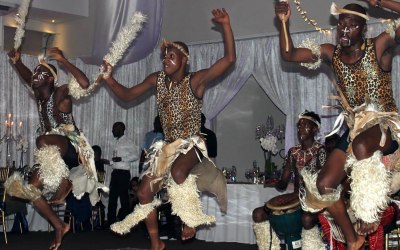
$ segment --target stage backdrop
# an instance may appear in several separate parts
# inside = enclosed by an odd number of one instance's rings
[[[334,104],[326,98],[334,92],[330,80],[329,70],[324,67],[316,71],[312,71],[302,68],[298,65],[286,63],[281,60],[277,36],[236,41],[237,57],[236,65],[223,77],[211,84],[205,95],[203,112],[211,123],[236,95],[248,80],[252,76],[278,109],[282,111],[286,117],[286,131],[285,150],[292,146],[296,143],[295,126],[298,114],[306,109],[313,110],[327,117],[335,114],[328,110],[323,110],[321,105]],[[105,157],[109,157],[109,143],[112,124],[117,121],[124,121],[127,126],[127,133],[134,141],[139,146],[143,140],[144,134],[152,128],[152,123],[156,113],[155,98],[151,93],[133,102],[125,103],[116,100],[113,95],[105,86],[100,86],[98,90],[91,96],[76,102],[74,106],[74,114],[77,126],[85,133],[91,143],[100,145],[103,149]],[[8,61],[6,53],[2,52],[0,56],[0,119],[2,123],[0,134],[4,133],[4,122],[8,113],[12,113],[15,124],[23,122],[22,130],[23,134],[29,141],[29,148],[25,156],[25,162],[33,163],[33,153],[35,133],[38,122],[38,118],[36,104]],[[160,53],[159,49],[155,49],[149,56],[135,63],[117,67],[115,71],[115,78],[126,86],[132,86],[140,82],[150,73],[161,69]],[[223,45],[219,43],[209,43],[190,46],[190,70],[195,71],[209,66],[223,55]],[[335,42],[335,35],[325,35],[315,32],[295,34],[292,39],[296,45],[306,38],[315,39],[317,43],[330,42]],[[240,155],[242,145],[238,141],[236,151],[218,155],[218,159],[230,160],[234,166],[238,158],[248,158],[247,162],[251,161],[255,156]],[[85,72],[93,80],[98,70],[98,66],[88,65],[77,59],[75,64]],[[375,35],[385,29],[386,24],[374,24],[369,27],[369,35]],[[23,56],[22,60],[29,68],[33,68],[38,62],[34,56]],[[331,130],[333,119],[323,118],[322,133]],[[398,96],[398,90],[399,74],[393,74],[394,97]],[[60,83],[68,83],[69,77],[60,68]],[[5,165],[5,147],[3,142],[1,149],[1,166]],[[399,68],[398,56],[393,63],[393,72],[398,72]],[[253,128],[258,124],[249,124],[249,128]],[[19,159],[14,154],[18,166]]]

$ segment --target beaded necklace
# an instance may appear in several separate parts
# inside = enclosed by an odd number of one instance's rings
[[[302,149],[301,144],[299,144],[293,147],[291,153],[293,157],[296,161],[296,167],[300,169],[304,168],[309,161],[315,156],[323,145],[315,141],[311,147],[307,149],[306,150]]]

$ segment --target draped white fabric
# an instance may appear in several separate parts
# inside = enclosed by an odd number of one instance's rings
[[[160,38],[163,15],[163,0],[148,0],[144,1],[132,0],[115,0],[111,1],[105,0],[92,0],[91,4],[95,9],[95,38],[93,43],[91,56],[82,58],[83,61],[90,64],[100,64],[104,55],[107,53],[111,44],[116,38],[118,33],[128,22],[135,11],[139,11],[147,17],[146,22],[134,42],[134,46],[131,46],[125,54],[124,58],[120,61],[119,65],[132,63],[142,59],[152,52],[158,43]]]
[[[331,130],[334,117],[328,118],[337,112],[323,109],[322,105],[334,103],[326,98],[334,92],[330,82],[332,75],[326,66],[314,71],[303,69],[299,65],[287,63],[281,60],[277,37],[266,37],[236,41],[237,55],[237,62],[234,68],[224,77],[214,82],[206,92],[203,110],[208,120],[212,120],[235,96],[252,74],[272,101],[286,116],[286,141],[285,148],[292,147],[296,143],[295,125],[298,114],[306,109],[315,111],[323,116],[322,125],[322,133]],[[111,138],[111,126],[116,121],[124,121],[127,126],[127,133],[137,145],[141,145],[145,133],[152,128],[153,120],[157,113],[155,97],[150,93],[130,103],[119,102],[107,87],[101,86],[92,96],[76,102],[74,106],[74,114],[77,126],[85,133],[92,145],[97,144],[103,148],[103,156],[110,157],[107,141]],[[30,145],[25,160],[32,164],[35,132],[38,121],[37,109],[35,103],[9,63],[5,52],[1,52],[0,57],[0,121],[5,121],[7,112],[15,115],[15,122],[23,121],[23,134],[29,139]],[[157,49],[144,59],[132,64],[121,66],[115,70],[115,78],[126,86],[132,86],[140,82],[150,73],[161,69],[160,51]],[[195,71],[209,66],[224,54],[222,42],[212,43],[189,46],[191,57],[190,70]],[[298,44],[306,37],[315,39],[317,43],[333,42],[335,35],[325,37],[317,31],[293,35],[294,45]],[[399,67],[399,59],[395,58],[392,72],[394,96],[398,97]],[[76,65],[86,73],[90,78],[94,79],[99,66],[88,65],[77,59]],[[384,30],[385,24],[370,24],[369,33],[373,36]],[[28,67],[32,68],[37,64],[35,58],[31,56],[24,56],[23,60]],[[60,83],[68,83],[68,76],[60,70]],[[5,147],[1,144],[1,165],[5,164]],[[15,148],[13,154],[18,166],[19,158],[15,157]],[[0,134],[4,134],[4,126],[1,126]],[[396,100],[398,106],[400,100]]]

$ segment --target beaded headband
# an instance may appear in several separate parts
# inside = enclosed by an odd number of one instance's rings
[[[164,39],[161,45],[161,49],[164,50],[169,47],[173,47],[180,51],[182,53],[189,59],[189,53],[180,45],[176,43]]]
[[[38,57],[39,64],[47,68],[50,72],[54,78],[54,84],[58,84],[57,83],[58,78],[56,73],[55,72],[51,66],[47,63],[46,58],[43,54],[40,54]]]
[[[348,14],[356,15],[366,20],[369,20],[369,18],[368,16],[364,14],[359,12],[346,9],[338,7],[333,1],[330,9],[330,13],[333,15]]]
[[[304,115],[304,113],[302,113],[299,115],[299,119],[306,119],[311,121],[316,124],[319,129],[321,125],[320,122],[319,122],[314,118],[310,116]]]

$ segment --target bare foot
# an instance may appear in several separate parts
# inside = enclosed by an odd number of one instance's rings
[[[64,203],[66,198],[71,191],[72,189],[72,182],[67,179],[63,179],[61,183],[59,188],[53,196],[53,197],[50,198],[48,202],[50,204],[54,204],[54,205],[58,204],[62,204]]]
[[[364,235],[370,234],[376,231],[379,225],[379,222],[373,223],[368,223],[361,221],[357,221],[355,228],[357,234]]]
[[[165,244],[162,240],[158,240],[156,245],[155,243],[154,246],[152,243],[150,250],[164,250],[165,248]]]
[[[196,229],[191,227],[186,226],[188,225],[183,225],[182,231],[181,238],[183,241],[190,239],[194,237],[196,233]]]
[[[361,235],[358,235],[357,238],[356,242],[351,243],[347,243],[347,250],[358,250],[362,248],[364,244],[365,240],[365,236]]]
[[[60,229],[56,229],[55,232],[55,238],[52,244],[49,248],[51,250],[58,250],[61,245],[62,240],[65,234],[70,230],[70,226],[68,224],[64,223]]]

